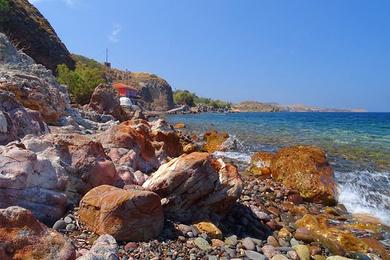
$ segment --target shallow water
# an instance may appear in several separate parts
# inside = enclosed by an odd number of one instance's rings
[[[281,147],[296,144],[312,144],[322,147],[327,151],[329,159],[336,172],[336,179],[339,185],[340,194],[339,201],[345,205],[350,212],[357,213],[369,213],[379,218],[385,223],[390,226],[390,113],[248,113],[226,114],[213,114],[184,115],[169,116],[167,120],[172,123],[183,122],[192,130],[203,132],[207,130],[214,129],[227,132],[238,140],[240,145],[237,150],[224,153],[218,156],[229,157],[241,164],[249,163],[251,153],[262,150],[275,151]]]

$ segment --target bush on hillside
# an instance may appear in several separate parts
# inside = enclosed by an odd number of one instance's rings
[[[194,106],[199,105],[203,105],[212,107],[216,109],[230,109],[231,107],[231,103],[219,100],[214,100],[209,98],[199,97],[194,93],[192,93],[186,90],[176,90],[174,93],[174,100],[175,104],[180,105],[187,105],[191,107]]]
[[[182,105],[187,105],[191,107],[195,105],[194,100],[194,94],[186,90],[182,91],[183,90],[178,90],[176,91],[175,91],[173,96],[175,104]]]
[[[5,13],[9,10],[9,4],[8,0],[0,0],[0,27],[2,22],[5,22],[7,17]]]
[[[85,62],[81,61],[77,61],[75,70],[70,70],[66,65],[62,64],[57,67],[57,79],[60,83],[68,86],[71,96],[73,102],[83,105],[88,103],[95,88],[101,83],[105,83],[104,76],[104,70],[102,66],[98,63],[97,64],[93,63]]]

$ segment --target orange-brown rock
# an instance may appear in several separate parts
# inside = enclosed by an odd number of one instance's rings
[[[320,148],[312,146],[293,146],[280,149],[275,155],[271,167],[272,177],[276,180],[282,182],[287,187],[298,191],[303,198],[310,201],[318,203],[323,203],[329,205],[335,204],[337,199],[337,190],[336,183],[334,179],[334,173],[332,168],[327,160],[325,152]]]
[[[218,214],[222,215],[226,213],[241,194],[242,186],[242,182],[240,178],[236,167],[231,164],[226,164],[221,160],[215,160],[207,153],[194,152],[190,154],[186,154],[174,159],[167,163],[160,166],[158,170],[150,176],[148,180],[143,185],[144,188],[155,192],[163,198],[163,205],[165,212],[171,217],[186,222],[205,219],[209,219],[210,214]]]
[[[248,171],[257,177],[263,178],[267,178],[271,176],[271,164],[274,157],[274,153],[268,152],[257,152],[251,156],[251,164]]]
[[[61,234],[53,230],[48,228],[37,220],[30,211],[20,207],[13,206],[5,209],[0,209],[0,259],[4,260],[19,259],[34,259],[38,260],[43,259],[57,259],[72,260],[76,258],[76,253],[74,248],[70,242]]]
[[[177,157],[183,154],[183,147],[180,141],[180,137],[174,132],[156,132],[151,134],[154,141],[159,142],[161,142],[161,147],[167,156],[172,157]]]
[[[144,241],[149,240],[159,235],[163,227],[164,221],[163,209],[162,209],[159,196],[153,192],[136,189],[121,189],[107,185],[103,185],[93,189],[86,194],[80,202],[79,217],[80,222],[90,230],[100,235],[105,234],[112,235],[116,240],[131,241]]]
[[[351,252],[358,252],[365,253],[368,251],[368,247],[366,243],[362,240],[358,238],[351,232],[347,230],[343,230],[337,227],[329,225],[326,217],[321,215],[316,216],[308,214],[307,213],[304,217],[295,222],[298,228],[304,228],[311,233],[310,234],[306,234],[326,247],[334,254],[339,255],[344,255]]]
[[[229,138],[229,135],[227,133],[219,132],[218,132],[215,130],[207,132],[204,134],[205,142],[206,142],[203,147],[204,150],[210,153],[212,153],[221,149],[222,144]]]
[[[361,240],[365,243],[367,244],[371,251],[378,255],[384,260],[390,260],[390,250],[386,249],[386,248],[382,243],[377,240],[370,238],[362,238]]]
[[[174,128],[177,129],[182,129],[186,128],[186,125],[184,123],[178,122],[180,123],[175,124]]]

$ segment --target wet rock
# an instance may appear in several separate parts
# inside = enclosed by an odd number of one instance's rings
[[[0,247],[0,255],[5,257],[1,259],[61,259],[70,260],[75,259],[76,253],[74,248],[70,242],[58,232],[48,228],[37,220],[30,211],[20,207],[13,206],[5,209],[0,209],[0,240],[3,248]],[[6,251],[2,251],[4,247]]]
[[[271,166],[272,160],[274,156],[274,153],[268,152],[256,152],[256,153],[252,155],[251,160],[250,166],[248,170],[251,173],[256,177],[267,178],[271,176]]]
[[[337,198],[337,189],[332,168],[327,160],[325,152],[321,149],[313,146],[293,146],[280,149],[275,156],[272,162],[271,171],[274,179],[283,183],[287,187],[297,190],[303,198],[313,202],[323,203],[329,205],[335,205]]]
[[[102,185],[93,189],[86,194],[80,202],[79,217],[80,222],[84,224],[88,229],[98,234],[109,234],[118,240],[131,241],[142,241],[151,239],[159,235],[162,230],[164,222],[164,218],[159,196],[153,192],[140,190],[125,190],[106,185]]]
[[[112,260],[119,260],[118,251],[118,245],[114,237],[113,237],[109,235],[101,235],[93,244],[92,248],[84,255],[81,257],[77,259],[80,260],[101,260],[105,259]]]
[[[197,229],[198,233],[206,233],[208,237],[216,239],[221,239],[222,237],[222,233],[220,229],[212,223],[203,221],[195,224],[193,226]]]
[[[327,247],[333,254],[342,255],[348,252],[357,252],[366,253],[368,249],[368,245],[360,239],[356,237],[353,233],[347,230],[342,230],[335,227],[329,226],[327,222],[327,218],[321,215],[317,216],[306,214],[303,218],[299,219],[296,223],[296,225],[299,229],[303,227],[307,229],[315,240],[320,242],[323,246]]]
[[[204,134],[205,142],[203,149],[208,152],[211,153],[212,153],[221,149],[222,146],[225,141],[228,140],[229,136],[227,133],[220,133],[214,130],[212,131],[207,132]]]
[[[164,199],[163,205],[165,213],[172,218],[183,222],[187,222],[195,220],[208,219],[211,214],[225,215],[240,195],[242,188],[242,182],[238,174],[237,168],[231,164],[226,164],[221,160],[215,160],[207,153],[196,153],[198,152],[187,155],[183,155],[163,165],[154,173],[150,177],[143,185],[144,188],[157,193]]]
[[[297,252],[292,250],[287,252],[287,257],[290,259],[295,260],[299,260],[299,257],[297,253],[295,253]]]
[[[245,250],[245,256],[252,260],[265,260],[266,258],[265,256],[257,252],[250,250]]]
[[[315,239],[312,235],[311,231],[308,231],[310,230],[304,227],[302,227],[297,229],[294,235],[295,239],[306,242],[311,242],[315,240]]]

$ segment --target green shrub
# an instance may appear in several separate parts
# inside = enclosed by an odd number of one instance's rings
[[[199,97],[194,93],[192,93],[186,90],[176,90],[174,93],[174,102],[179,105],[185,105],[192,106],[201,105],[210,106],[216,109],[230,109],[231,107],[231,103],[219,100],[213,100],[209,98]]]
[[[65,64],[58,65],[57,70],[57,79],[59,83],[67,85],[69,89],[71,96],[73,102],[83,105],[89,103],[92,94],[95,88],[100,84],[105,82],[104,77],[104,71],[100,64],[86,63],[81,62],[83,61],[77,61],[75,70],[70,70]]]
[[[5,12],[9,10],[9,4],[8,0],[0,0],[0,12]]]
[[[183,90],[179,90],[175,91],[173,96],[174,100],[175,103],[179,105],[187,105],[191,107],[195,105],[194,100],[194,94],[186,90],[182,91]]]

